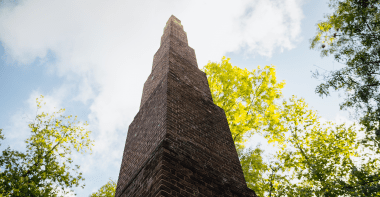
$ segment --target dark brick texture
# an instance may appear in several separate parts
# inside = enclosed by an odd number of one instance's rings
[[[177,197],[198,196],[255,197],[255,193],[247,187],[224,111],[213,103],[206,76],[198,67],[194,50],[188,46],[187,38],[180,21],[172,15],[165,26],[164,33],[161,39],[161,46],[154,56],[152,71],[144,85],[140,109],[129,127],[116,190],[116,197]]]

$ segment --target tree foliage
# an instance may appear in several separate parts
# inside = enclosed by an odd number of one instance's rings
[[[358,146],[355,141],[356,137],[356,131],[353,126],[346,128],[345,125],[336,125],[332,122],[322,123],[316,112],[308,108],[303,99],[297,99],[293,96],[288,102],[284,101],[283,106],[283,114],[281,119],[287,131],[285,140],[288,146],[286,148],[282,147],[275,157],[283,164],[282,169],[283,172],[290,172],[291,178],[301,181],[296,184],[288,184],[285,190],[289,197],[294,195],[301,196],[337,196],[344,193],[337,191],[338,187],[335,182],[339,178],[346,178],[350,171],[353,165],[350,156],[354,156]]]
[[[283,194],[279,191],[283,191],[285,183],[289,182],[286,176],[285,176],[280,173],[278,173],[281,165],[277,162],[268,163],[263,160],[263,155],[264,150],[260,149],[260,146],[258,146],[254,149],[250,148],[243,153],[238,155],[239,157],[247,185],[251,189],[255,192],[257,196],[262,197],[266,195],[270,196],[276,193]]]
[[[116,186],[117,186],[116,182],[111,179],[107,182],[107,183],[100,188],[97,192],[91,194],[89,197],[114,197],[116,192]]]
[[[282,108],[282,113],[280,120],[286,130],[284,137],[284,144],[276,146],[280,149],[274,156],[275,162],[270,164],[263,161],[261,156],[262,150],[256,149],[247,151],[240,156],[242,167],[248,186],[252,189],[260,196],[327,196],[331,197],[336,196],[380,196],[380,187],[379,156],[378,152],[371,155],[360,150],[360,144],[357,138],[358,127],[354,125],[348,126],[344,124],[338,125],[332,122],[328,122],[322,123],[320,118],[315,111],[309,109],[304,100],[294,97],[284,102]],[[360,159],[365,160],[362,164],[358,164],[354,159]]]
[[[251,136],[252,134],[266,130],[273,132],[277,132],[279,114],[277,112],[278,106],[275,102],[282,96],[282,92],[285,82],[277,82],[275,72],[275,67],[271,66],[259,67],[252,71],[233,66],[229,62],[230,58],[223,57],[221,63],[209,62],[202,70],[206,73],[213,100],[215,104],[224,109],[230,128],[232,134],[236,145],[244,147],[244,137]]]
[[[5,170],[0,173],[0,193],[4,196],[57,196],[59,191],[56,189],[60,186],[63,190],[68,187],[79,186],[80,182],[85,180],[82,176],[79,165],[72,166],[71,151],[73,149],[82,154],[89,148],[91,151],[92,142],[88,136],[91,132],[82,127],[76,117],[71,121],[72,116],[56,116],[63,113],[65,109],[62,109],[50,115],[44,112],[37,114],[34,122],[29,124],[32,136],[25,141],[27,149],[25,153],[13,150],[9,147],[3,151],[0,157],[0,166]],[[40,99],[36,98],[37,108],[40,109],[43,96],[41,95]],[[63,194],[68,194],[64,190]],[[89,125],[85,122],[84,126]],[[81,185],[82,189],[85,185]]]
[[[344,102],[340,105],[341,109],[354,109],[358,112],[357,116],[366,128],[367,136],[376,133],[380,138],[380,129],[379,125],[380,115],[380,34],[380,0],[330,0],[329,6],[335,11],[333,13],[325,16],[326,20],[317,24],[317,34],[311,41],[311,48],[316,49],[321,51],[321,56],[333,55],[336,61],[346,65],[341,69],[329,71],[320,75],[318,71],[314,73],[316,77],[323,77],[324,82],[317,86],[316,91],[320,96],[329,95],[331,90],[344,90],[346,95]],[[376,143],[380,144],[377,138]]]
[[[379,161],[377,157],[372,157],[361,165],[352,160],[356,158],[365,159],[369,157],[359,150],[357,134],[360,128],[355,125],[338,125],[332,122],[322,122],[316,111],[310,109],[305,101],[294,96],[290,99],[279,102],[281,86],[277,86],[274,79],[271,85],[260,86],[260,83],[246,82],[250,80],[260,79],[259,76],[276,79],[274,66],[256,70],[249,73],[249,77],[243,77],[248,75],[246,70],[231,66],[223,56],[222,63],[210,63],[205,66],[209,84],[215,104],[224,109],[233,135],[248,133],[259,133],[271,143],[275,143],[279,150],[273,157],[273,161],[265,162],[262,155],[263,151],[260,147],[253,149],[244,149],[244,139],[234,138],[239,157],[248,187],[254,190],[258,196],[339,196],[345,195],[358,196],[374,196],[379,195]],[[244,105],[243,98],[250,98],[255,91],[240,91],[245,89],[254,90],[258,87],[267,87],[261,90],[262,94],[258,94],[256,105],[259,110],[251,109],[251,105]],[[246,116],[250,109],[256,115]],[[248,119],[241,120],[235,117],[243,117]],[[247,80],[238,84],[238,80]],[[276,95],[275,91],[277,96],[269,96],[264,94]],[[257,86],[251,89],[252,84]],[[375,155],[380,156],[375,150]]]
[[[285,82],[277,82],[276,77],[275,66],[266,66],[262,68],[259,66],[251,72],[246,69],[242,69],[231,65],[230,58],[223,57],[221,63],[209,62],[202,70],[206,73],[213,100],[215,104],[224,109],[235,144],[246,180],[248,186],[255,191],[258,196],[264,196],[264,192],[269,192],[280,189],[283,186],[278,182],[285,181],[289,181],[283,176],[278,174],[279,167],[275,164],[268,164],[264,162],[262,156],[263,150],[258,147],[254,149],[244,149],[244,144],[248,138],[254,134],[259,133],[266,137],[269,141],[284,145],[285,141],[283,130],[285,130],[280,121],[281,113],[281,104],[279,99],[282,97],[282,92]],[[266,177],[263,175],[272,172]]]

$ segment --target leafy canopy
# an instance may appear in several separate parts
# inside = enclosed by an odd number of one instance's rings
[[[276,77],[275,66],[266,66],[262,68],[259,66],[252,71],[234,66],[229,62],[230,58],[223,57],[221,63],[209,62],[202,70],[207,74],[208,82],[214,103],[224,109],[240,160],[248,187],[254,190],[258,196],[264,196],[265,192],[269,191],[278,185],[271,184],[275,180],[280,180],[287,181],[285,178],[274,173],[271,174],[267,177],[263,176],[266,172],[279,170],[279,168],[270,164],[265,163],[262,156],[263,150],[258,147],[254,149],[244,149],[244,144],[247,138],[256,133],[260,133],[271,142],[277,142],[284,145],[285,141],[283,132],[284,128],[281,124],[281,104],[279,100],[282,96],[282,92],[285,82],[277,82]]]
[[[367,136],[375,130],[380,137],[380,129],[379,125],[380,115],[380,34],[380,0],[330,0],[329,6],[335,11],[333,13],[325,16],[326,20],[317,24],[317,31],[316,35],[311,41],[311,48],[316,49],[321,51],[321,57],[333,55],[337,61],[345,65],[342,69],[327,71],[322,74],[315,72],[315,77],[323,77],[324,82],[317,86],[316,91],[320,96],[329,95],[331,89],[336,91],[340,90],[344,90],[346,95],[344,102],[340,105],[341,109],[355,109],[362,125],[366,127]],[[380,144],[377,138],[377,143]]]
[[[353,125],[347,128],[344,124],[338,125],[331,122],[322,123],[316,111],[310,110],[303,99],[298,99],[294,96],[287,101],[284,101],[283,105],[282,122],[287,131],[285,139],[288,146],[280,148],[276,155],[277,160],[282,164],[281,169],[284,172],[289,172],[289,180],[300,180],[298,184],[290,183],[280,192],[285,192],[289,196],[297,195],[314,196],[337,196],[343,194],[335,180],[346,178],[353,166],[353,162],[351,160],[351,156],[357,156],[355,152],[358,147],[356,141],[356,131]]]
[[[253,150],[249,149],[241,154],[240,160],[248,187],[252,189],[260,196],[327,196],[331,197],[336,196],[376,196],[380,195],[380,191],[379,152],[368,153],[363,151],[363,146],[358,142],[357,133],[359,129],[356,125],[338,125],[332,122],[322,122],[316,111],[311,110],[303,99],[298,99],[294,96],[287,101],[284,101],[281,107],[281,112],[280,121],[283,126],[283,144],[277,144],[278,150],[274,156],[274,161],[268,163],[263,161],[261,153],[264,152],[258,148]],[[360,164],[354,161],[354,159],[367,160]]]
[[[97,192],[91,194],[89,197],[114,197],[116,192],[116,186],[117,186],[116,182],[111,179],[107,182],[107,183],[100,188]]]
[[[25,141],[27,149],[26,153],[13,150],[9,147],[3,151],[0,157],[0,165],[4,170],[0,175],[0,193],[4,196],[58,196],[58,189],[59,185],[63,190],[68,187],[79,186],[80,181],[84,181],[79,165],[72,166],[71,151],[73,149],[82,154],[93,145],[89,137],[91,132],[82,127],[76,117],[71,121],[72,116],[56,116],[63,113],[65,109],[62,109],[50,115],[44,112],[37,114],[34,122],[29,124],[32,135]],[[42,94],[40,99],[36,98],[37,108],[41,110],[41,102],[44,100]],[[69,193],[64,191],[62,192],[65,194]],[[89,125],[85,122],[84,126]],[[84,184],[80,187],[84,188]],[[0,138],[4,139],[2,135]]]
[[[364,154],[359,155],[359,146],[357,136],[359,129],[355,126],[338,125],[332,122],[322,122],[316,111],[310,109],[305,101],[294,96],[282,102],[278,102],[284,83],[276,83],[275,66],[267,66],[262,69],[258,68],[252,72],[232,66],[224,56],[221,63],[208,63],[204,69],[207,75],[212,96],[215,104],[224,109],[228,120],[248,187],[254,190],[258,196],[332,196],[349,195],[358,196],[379,195],[379,188],[379,160],[374,157],[359,167],[352,159],[357,158],[364,159],[369,156]],[[270,143],[275,143],[279,150],[273,157],[274,161],[270,162],[265,162],[262,155],[263,151],[259,146],[254,149],[244,149],[244,138],[236,136],[242,136],[247,133],[244,137],[248,137],[254,133],[262,134]],[[245,101],[251,102],[248,105]]]
[[[224,109],[235,144],[244,148],[244,137],[248,137],[257,132],[261,132],[265,130],[272,132],[277,132],[279,114],[276,102],[282,96],[282,92],[285,82],[277,82],[275,72],[275,66],[256,67],[257,69],[250,71],[233,66],[229,62],[230,58],[223,57],[221,63],[209,62],[202,70],[206,73],[213,100],[215,104]]]

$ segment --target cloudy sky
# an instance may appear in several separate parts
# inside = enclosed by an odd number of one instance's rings
[[[3,0],[0,6],[0,110],[0,125],[6,138],[0,150],[10,147],[21,151],[25,150],[24,140],[30,136],[27,124],[35,117],[36,111],[35,99],[43,94],[47,104],[42,110],[50,111],[61,108],[67,109],[65,115],[77,115],[82,122],[88,121],[89,125],[88,129],[92,131],[91,137],[95,142],[92,155],[73,154],[74,162],[80,165],[85,178],[86,189],[74,188],[78,196],[87,196],[98,189],[111,178],[117,181],[128,126],[138,111],[144,83],[150,73],[154,54],[159,48],[161,36],[167,20],[173,15],[180,19],[188,36],[189,45],[195,50],[200,70],[208,61],[220,62],[223,55],[229,57],[233,65],[251,70],[260,65],[276,65],[278,80],[285,80],[284,97],[288,99],[292,95],[304,98],[325,120],[345,121],[349,119],[348,114],[339,110],[338,104],[343,100],[336,95],[323,99],[313,92],[320,81],[311,77],[311,71],[320,68],[328,70],[336,69],[342,66],[331,58],[321,58],[319,51],[309,50],[310,40],[316,31],[316,22],[323,20],[324,15],[331,12],[327,5],[328,0],[236,0],[232,1],[220,0],[163,0],[159,1],[147,0],[132,1],[126,0],[21,0],[15,1]],[[260,142],[265,145],[265,141],[257,137],[249,142],[253,146]]]

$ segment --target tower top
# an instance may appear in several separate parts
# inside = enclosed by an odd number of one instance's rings
[[[171,15],[171,16],[166,23],[166,24],[163,30],[163,34],[162,37],[166,37],[165,34],[170,34],[174,31],[176,31],[176,33],[178,33],[182,34],[183,31],[185,37],[181,36],[183,40],[184,39],[186,39],[181,41],[184,41],[187,45],[187,33],[185,32],[180,20],[176,17],[173,15]],[[176,30],[169,28],[172,26],[178,26],[174,29]],[[167,31],[168,27],[170,30],[171,31]],[[162,41],[161,42],[162,44]]]
[[[165,27],[164,28],[164,32],[165,30],[168,25],[168,23],[169,25],[171,21],[177,24],[182,27],[183,30],[183,27],[180,20],[176,17],[173,15],[171,15],[171,16],[168,20]]]
[[[174,20],[173,21],[178,23],[181,24],[181,22],[178,18],[173,15],[171,15],[170,19],[169,17],[167,24],[170,20]]]

